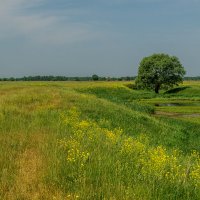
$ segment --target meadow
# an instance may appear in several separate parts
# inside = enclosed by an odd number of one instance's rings
[[[87,200],[172,200],[176,199],[185,200],[198,200],[200,196],[200,81],[187,81],[173,89],[156,94],[150,91],[134,90],[134,82],[94,82],[0,82],[0,200],[37,200],[41,199],[54,200],[72,200],[76,199]]]

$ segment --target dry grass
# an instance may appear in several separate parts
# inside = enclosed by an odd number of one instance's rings
[[[41,199],[40,197],[42,196],[43,192],[43,185],[42,187],[41,182],[42,170],[41,172],[42,164],[42,159],[40,155],[37,151],[36,149],[26,149],[23,153],[19,155],[18,162],[18,168],[19,168],[17,176],[15,180],[15,183],[13,187],[7,196],[7,199],[25,199],[29,200],[34,199]]]
[[[55,188],[52,188],[45,184],[43,178],[46,173],[47,163],[45,158],[42,152],[40,147],[43,142],[47,139],[45,134],[37,133],[31,135],[27,148],[16,157],[15,162],[17,170],[14,181],[13,185],[5,193],[3,199],[8,200],[14,200],[18,199],[27,200],[48,200],[53,199],[60,200],[64,199],[62,194],[59,190],[55,190]]]

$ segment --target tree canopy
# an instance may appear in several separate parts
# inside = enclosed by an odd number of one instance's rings
[[[99,76],[95,74],[93,75],[92,76],[92,80],[94,81],[98,81],[99,80]]]
[[[138,75],[136,79],[136,86],[141,89],[152,89],[157,93],[159,93],[159,90],[162,88],[166,89],[174,86],[179,84],[177,83],[181,83],[185,74],[185,72],[184,68],[177,57],[164,54],[160,53],[162,54],[154,54],[148,57],[143,58],[139,66]]]

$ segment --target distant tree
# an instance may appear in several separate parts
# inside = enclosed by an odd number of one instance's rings
[[[98,81],[99,80],[99,76],[95,74],[93,75],[92,76],[92,80],[94,81]]]
[[[166,54],[154,54],[150,56],[143,58],[139,66],[138,75],[136,79],[136,84],[137,88],[146,89],[152,89],[156,92],[154,93],[159,93],[159,90],[162,88],[166,89],[174,86],[179,84],[177,83],[181,83],[185,74],[185,71],[183,67],[178,58],[174,56],[170,56]]]
[[[200,76],[195,76],[197,77],[184,77],[184,80],[193,80],[197,81],[200,80]]]
[[[15,81],[15,78],[13,77],[11,77],[7,80],[11,81]]]
[[[107,81],[111,81],[111,77],[107,77],[106,79]]]
[[[76,81],[80,81],[80,78],[78,77],[74,77],[75,82]]]
[[[130,81],[131,79],[131,77],[127,76],[126,79],[126,81]]]

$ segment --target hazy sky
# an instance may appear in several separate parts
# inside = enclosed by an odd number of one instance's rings
[[[0,0],[0,77],[8,77],[13,76],[18,77],[26,75],[55,75],[78,76],[89,76],[95,73],[104,76],[133,76],[137,74],[138,65],[141,59],[145,56],[160,52],[166,53],[177,56],[186,68],[188,76],[196,76],[200,74],[200,0],[55,0]]]

